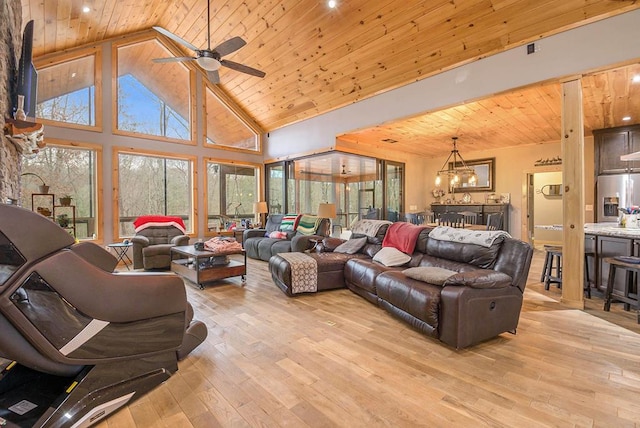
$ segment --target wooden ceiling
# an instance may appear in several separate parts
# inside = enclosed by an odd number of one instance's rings
[[[324,0],[211,0],[211,46],[235,36],[242,36],[248,45],[225,58],[263,70],[268,75],[263,79],[222,68],[220,87],[267,131],[331,110],[504,50],[553,34],[640,7],[636,0],[427,0],[423,1],[389,0],[339,0],[337,9],[329,9]],[[206,0],[22,0],[24,21],[35,20],[33,53],[35,57],[147,29],[158,24],[197,46],[207,45]],[[371,139],[391,138],[401,141],[426,129],[440,131],[431,140],[448,140],[453,133],[460,135],[462,150],[466,131],[468,139],[475,132],[487,146],[503,144],[547,141],[558,135],[558,130],[548,125],[559,110],[558,85],[547,85],[499,95],[490,100],[483,100],[402,122],[392,129],[387,125],[370,131]],[[594,94],[590,111],[595,116],[604,99]],[[599,76],[584,85],[600,89],[607,78]],[[527,136],[513,131],[526,120]],[[600,121],[604,125],[616,123],[615,113]],[[601,127],[596,117],[587,119],[591,128]],[[343,137],[365,139],[365,134],[360,132]],[[530,106],[522,106],[522,100],[539,100]],[[468,129],[460,127],[461,118],[470,123]],[[429,143],[421,152],[430,155]],[[512,134],[502,143],[506,129]],[[492,126],[489,116],[498,118]],[[528,133],[535,127],[535,138]]]
[[[451,136],[459,136],[458,147],[462,153],[531,144],[540,144],[560,141],[561,123],[561,84],[555,82],[515,90],[488,98],[402,120],[338,136],[339,140],[367,145],[388,146],[396,150],[428,157],[446,155],[451,149]],[[640,64],[634,64],[584,76],[582,80],[585,135],[591,135],[592,130],[640,123],[640,82],[633,83],[633,76],[640,78]],[[628,122],[622,119],[629,116]]]

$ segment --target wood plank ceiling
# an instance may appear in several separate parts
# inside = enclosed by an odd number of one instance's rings
[[[293,123],[513,47],[553,34],[640,7],[636,0],[429,0],[408,2],[404,0],[341,0],[336,9],[328,9],[325,0],[211,0],[211,46],[240,35],[248,44],[226,58],[266,71],[264,80],[222,68],[220,87],[267,131]],[[377,141],[387,138],[403,141],[430,132],[432,144],[423,144],[419,154],[430,156],[447,153],[450,135],[459,134],[463,143],[465,135],[481,148],[558,140],[558,129],[546,125],[557,120],[559,113],[559,87],[549,84],[504,94],[401,122],[374,128],[367,137],[363,131],[343,136],[344,140]],[[207,39],[207,0],[166,1],[162,0],[22,0],[24,21],[35,20],[33,53],[35,57],[147,29],[158,24],[197,46],[205,47]],[[585,90],[593,90],[593,96],[585,104],[590,108],[586,122],[590,129],[617,124],[614,104],[606,112],[602,107],[608,102],[614,103],[616,92],[603,94],[607,83],[616,88],[620,86],[607,75],[596,75],[585,81]],[[536,100],[531,106],[523,105],[523,100]],[[527,133],[517,132],[526,122]],[[438,153],[438,141],[447,141]]]

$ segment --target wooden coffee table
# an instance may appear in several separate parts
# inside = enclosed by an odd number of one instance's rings
[[[205,250],[201,251],[195,249],[193,245],[186,246],[176,246],[171,248],[171,270],[181,276],[197,284],[200,289],[204,289],[204,284],[221,279],[237,276],[241,276],[242,283],[244,284],[246,280],[246,253],[245,249],[228,252],[213,252]],[[222,256],[243,256],[241,257],[230,258],[228,263],[224,264],[213,264],[214,258]]]

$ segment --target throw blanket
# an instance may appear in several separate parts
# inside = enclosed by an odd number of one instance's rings
[[[204,243],[205,250],[207,250],[216,253],[223,253],[227,252],[240,251],[243,249],[241,244],[231,237],[213,237]]]
[[[319,217],[310,215],[302,215],[299,221],[297,226],[296,231],[304,235],[314,235],[316,232],[321,220]]]
[[[412,254],[414,250],[417,239],[420,233],[426,227],[411,224],[406,222],[397,222],[390,225],[382,243],[382,247],[393,247],[407,254]]]
[[[137,218],[133,223],[136,233],[148,227],[155,226],[163,226],[172,225],[181,230],[184,235],[186,228],[182,218],[175,216],[151,215],[145,215]]]
[[[392,222],[384,220],[365,219],[357,221],[352,227],[350,231],[354,234],[362,234],[373,237],[377,234],[380,227],[386,224],[392,224]]]
[[[317,261],[313,258],[303,253],[295,252],[290,252],[288,253],[279,253],[280,256],[289,262],[291,270],[291,293],[296,294],[306,292],[317,292]]]
[[[450,227],[446,226],[438,226],[429,233],[429,238],[443,241],[447,241],[471,244],[479,245],[485,247],[491,247],[495,240],[502,237],[510,237],[512,236],[505,231],[476,231]]]

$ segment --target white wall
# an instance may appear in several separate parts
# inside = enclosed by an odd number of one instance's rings
[[[534,192],[533,199],[533,221],[534,225],[547,225],[562,224],[563,214],[562,196],[545,196],[543,188],[548,185],[558,184],[562,185],[562,172],[544,172],[534,174],[533,181]],[[558,231],[539,229],[533,229],[534,243],[537,245],[552,243],[559,244],[562,242],[562,231]]]

